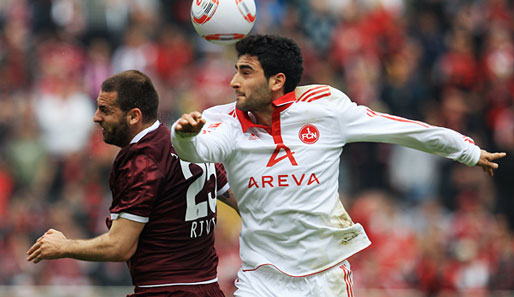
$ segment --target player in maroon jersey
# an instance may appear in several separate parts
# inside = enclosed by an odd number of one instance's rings
[[[171,145],[169,129],[157,120],[158,95],[150,79],[139,71],[132,70],[116,74],[104,80],[98,99],[94,121],[101,126],[105,142],[122,148],[115,159],[109,179],[113,200],[110,209],[110,216],[107,220],[108,232],[92,239],[82,240],[69,239],[59,231],[50,229],[29,249],[27,260],[37,263],[45,259],[70,258],[89,261],[127,261],[135,288],[134,296],[200,296],[210,297],[224,296],[217,283],[217,266],[218,260],[214,247],[214,229],[216,222],[216,196],[236,209],[237,207],[229,188],[223,167],[219,164],[195,164],[180,160]]]

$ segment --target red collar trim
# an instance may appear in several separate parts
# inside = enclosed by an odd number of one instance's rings
[[[248,114],[248,113],[242,111],[236,108],[235,110],[243,131],[245,133],[249,128],[254,127],[262,128],[269,132],[271,135],[271,127],[255,124],[251,119]]]
[[[244,134],[249,128],[254,127],[261,128],[265,129],[268,133],[272,134],[272,127],[256,124],[254,123],[247,113],[240,110],[236,108],[236,113],[241,125]],[[296,101],[295,93],[296,92],[292,91],[273,101],[272,104],[274,108],[274,113],[279,113],[289,107],[292,103]]]
[[[293,89],[293,91],[288,93],[273,101],[272,104],[276,107],[282,106],[286,104],[295,102],[296,100],[295,92]]]

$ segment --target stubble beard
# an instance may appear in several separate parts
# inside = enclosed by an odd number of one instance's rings
[[[253,94],[249,96],[243,95],[245,99],[243,101],[237,100],[236,104],[236,108],[242,111],[247,112],[252,112],[259,111],[263,110],[267,108],[271,102],[271,92],[268,88],[267,82],[261,85]]]
[[[104,128],[103,133],[103,138],[105,143],[113,145],[120,147],[123,147],[128,144],[129,140],[128,139],[128,132],[129,128],[127,123],[126,122],[122,120],[116,125],[110,127],[110,131]]]

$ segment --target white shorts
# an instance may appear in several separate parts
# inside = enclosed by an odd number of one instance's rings
[[[349,261],[343,261],[343,262],[325,271],[311,275],[300,277],[288,276],[267,265],[260,267],[259,269],[245,272],[241,270],[238,273],[238,277],[235,282],[237,289],[233,296],[238,297],[318,297],[354,297],[352,287],[353,281]]]

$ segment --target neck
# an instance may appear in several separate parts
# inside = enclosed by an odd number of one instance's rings
[[[281,89],[281,91],[275,92],[272,93],[272,98],[270,102],[270,103],[260,110],[252,111],[252,113],[255,117],[256,121],[257,124],[267,126],[271,126],[272,124],[272,116],[274,109],[273,104],[272,102],[281,97],[285,94],[284,93]]]
[[[270,110],[260,111],[255,111],[251,113],[255,116],[256,122],[256,124],[267,126],[271,126],[272,122],[272,118],[273,108],[270,104],[269,109]]]
[[[144,123],[140,122],[134,127],[133,132],[132,132],[130,137],[129,142],[137,135],[144,130],[148,128],[154,124],[155,122],[156,121],[152,121],[148,123]]]
[[[143,122],[140,128],[139,128],[137,133],[136,134],[136,135],[140,132],[148,128],[154,124],[155,122],[156,121],[151,121],[148,123],[144,123],[143,125]]]

